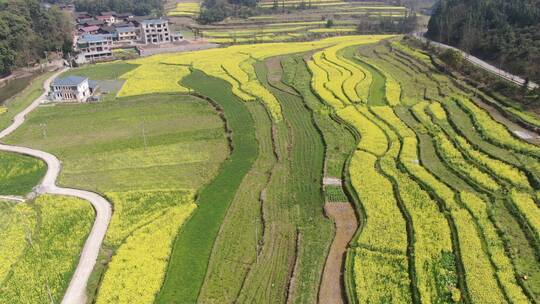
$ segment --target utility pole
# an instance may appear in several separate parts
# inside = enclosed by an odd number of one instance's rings
[[[48,138],[47,137],[47,124],[45,123],[40,123],[40,127],[42,130],[42,134],[44,139]]]
[[[144,143],[144,148],[146,152],[147,146],[147,142],[145,128],[145,122],[144,119],[141,125],[143,139]]]
[[[259,218],[258,220],[257,218],[253,220],[253,222],[255,225],[255,245],[255,251],[256,261],[258,264],[259,260],[259,249],[258,232],[258,228]]]
[[[48,281],[48,277],[46,280],[46,285],[48,294],[50,301],[51,304],[54,304],[54,300],[52,296],[52,295]]]

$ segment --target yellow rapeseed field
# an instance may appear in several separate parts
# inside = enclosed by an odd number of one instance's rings
[[[240,98],[246,100],[258,99],[266,105],[272,112],[275,120],[281,120],[281,111],[276,106],[275,100],[267,94],[267,90],[261,90],[262,85],[255,78],[247,83],[240,83],[222,67],[236,67],[244,70],[245,74],[249,75],[253,71],[247,70],[246,60],[251,64],[258,60],[262,60],[270,57],[288,54],[304,52],[336,45],[347,46],[374,43],[393,36],[389,35],[370,35],[368,36],[357,36],[335,37],[314,41],[290,44],[291,43],[270,43],[262,45],[255,44],[249,45],[238,45],[225,48],[211,49],[199,51],[170,54],[163,54],[137,59],[130,62],[141,66],[121,76],[127,81],[118,96],[129,96],[159,92],[187,92],[186,88],[181,86],[181,81],[189,72],[188,66],[201,70],[211,76],[218,77],[232,84],[235,94]],[[244,85],[244,90],[237,90]]]

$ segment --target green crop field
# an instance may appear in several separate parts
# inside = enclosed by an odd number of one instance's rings
[[[44,163],[38,160],[26,156],[22,156],[15,154],[0,152],[0,195],[25,195],[32,190],[33,187],[37,185],[45,173],[46,167]]]
[[[67,73],[120,84],[103,102],[86,104],[58,104],[38,107],[5,142],[48,151],[63,161],[59,184],[99,192],[113,204],[113,213],[98,262],[88,287],[89,301],[99,303],[321,303],[330,283],[346,303],[537,303],[540,299],[540,146],[518,137],[499,114],[486,110],[482,98],[472,86],[442,71],[438,57],[410,38],[372,35],[335,37],[312,41],[242,45],[182,53],[164,54],[122,62],[103,63],[71,70]],[[60,211],[53,201],[68,203],[67,199],[43,195],[32,202],[17,204],[0,201],[0,237],[12,250],[0,246],[0,257],[8,262],[0,266],[0,301],[12,302],[23,279],[52,286],[54,302],[60,299],[91,214],[79,203]],[[0,153],[0,170],[1,194],[26,194],[44,174],[44,164],[27,157]],[[277,18],[268,22],[261,17],[248,20],[268,23],[258,38],[325,29],[320,20],[300,20],[286,25]],[[24,270],[44,252],[28,249],[27,231],[36,231],[34,242],[51,249],[58,237],[67,239],[66,251],[34,269]],[[258,31],[235,23],[236,35],[209,28],[204,35],[217,39],[251,39]],[[499,106],[497,111],[506,111],[534,126],[538,117],[514,107]],[[31,302],[43,302],[43,289],[23,286],[24,298]],[[177,14],[198,15],[198,4],[187,2],[176,7]],[[363,11],[403,11],[399,8],[363,3]],[[30,87],[17,96],[21,108],[38,89]],[[57,262],[59,275],[52,281],[37,272],[51,269]],[[319,1],[319,6],[348,6],[349,2]],[[355,26],[344,23],[333,28],[338,32]],[[60,215],[66,218],[49,223],[45,219]],[[83,227],[75,233],[66,235],[71,226]],[[266,1],[261,8],[271,10],[272,2]],[[299,1],[288,1],[287,6],[296,7]],[[58,236],[45,234],[58,228]]]
[[[11,122],[14,116],[25,108],[30,104],[38,97],[43,93],[43,81],[49,77],[50,77],[52,73],[45,73],[35,78],[30,82],[28,86],[8,99],[3,101],[0,107],[3,108],[0,112],[0,130],[6,128]]]

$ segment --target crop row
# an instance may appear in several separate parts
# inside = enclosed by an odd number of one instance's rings
[[[495,175],[518,187],[530,189],[530,185],[526,176],[522,171],[507,163],[494,158],[483,152],[474,148],[465,138],[457,134],[452,134],[454,141],[459,148],[469,157],[483,166],[487,168]],[[438,102],[436,102],[429,105],[429,109],[436,120],[447,123],[447,117],[446,112]],[[447,132],[451,127],[445,124]]]
[[[470,294],[475,303],[495,303],[504,302],[503,296],[499,291],[495,274],[490,264],[488,255],[484,250],[484,246],[480,236],[480,232],[476,227],[472,216],[465,210],[461,207],[456,199],[453,191],[448,186],[437,179],[422,166],[418,162],[417,142],[416,138],[404,138],[402,152],[400,155],[400,161],[411,175],[420,181],[434,193],[444,204],[449,211],[457,230],[458,240],[460,251],[460,257],[464,266],[466,282]]]
[[[401,102],[401,95],[402,91],[400,83],[389,73],[383,69],[382,69],[372,62],[372,60],[365,57],[356,56],[356,58],[361,61],[369,65],[383,75],[385,80],[385,95],[387,103],[392,106],[398,106]]]
[[[410,299],[410,290],[406,287],[411,283],[407,275],[408,269],[406,258],[407,236],[405,225],[405,221],[400,213],[394,196],[392,184],[377,171],[376,166],[377,158],[368,152],[356,151],[352,158],[349,170],[352,184],[356,190],[364,208],[366,219],[362,232],[357,242],[362,246],[356,253],[354,267],[354,272],[358,298],[361,303],[370,298],[375,302],[394,293],[405,299]],[[388,255],[396,256],[398,263],[391,263],[384,257]],[[380,237],[380,231],[385,231],[385,238]],[[381,286],[379,290],[373,286]]]
[[[414,49],[402,43],[398,42],[392,42],[391,44],[392,48],[394,48],[428,65],[431,65],[431,61],[430,56],[416,49]]]
[[[383,131],[370,121],[353,106],[348,107],[337,111],[337,114],[351,125],[361,134],[362,138],[359,144],[359,148],[363,149],[378,156],[382,156],[388,150],[388,143],[385,135]]]
[[[473,300],[482,302],[488,299],[500,301],[504,297],[496,288],[498,279],[504,287],[506,292],[518,301],[524,297],[523,293],[516,283],[514,270],[494,227],[488,216],[485,202],[470,193],[461,193],[461,200],[470,211],[480,228],[476,229],[470,222],[472,217],[464,209],[460,208],[459,203],[453,197],[452,190],[431,176],[423,167],[413,165],[405,159],[402,163],[414,174],[435,191],[445,202],[450,209],[457,228],[462,255],[462,259],[465,267],[466,279],[470,294]],[[416,143],[412,144],[405,144],[403,157],[410,155],[407,159],[413,158]],[[493,291],[487,290],[476,282],[483,276],[486,284],[494,288]],[[492,277],[486,275],[491,271],[489,263],[493,263],[496,270]],[[483,242],[487,243],[486,247],[489,255],[482,254]],[[404,141],[409,142],[413,138],[409,138]],[[477,252],[472,248],[477,248]],[[481,238],[485,238],[484,242]]]
[[[475,125],[482,135],[491,141],[502,146],[504,146],[517,151],[531,154],[537,157],[540,157],[540,147],[524,142],[518,139],[512,134],[509,131],[505,126],[497,122],[484,110],[480,108],[471,101],[464,97],[456,96],[452,99],[456,102],[470,115],[473,120]]]
[[[266,27],[259,29],[253,28],[255,29],[247,29],[237,30],[231,29],[224,31],[203,31],[202,33],[204,37],[221,38],[246,37],[252,37],[256,35],[272,34],[281,33],[285,33],[301,31],[305,31],[309,26],[298,26],[292,27],[288,27]]]
[[[427,105],[425,102],[418,103],[412,108],[414,113],[428,129],[432,130],[432,136],[439,152],[444,160],[449,163],[450,167],[457,171],[461,174],[467,176],[483,187],[492,191],[496,191],[500,189],[500,187],[496,181],[488,174],[480,170],[475,166],[467,162],[463,154],[454,145],[444,132],[431,122],[431,119],[425,112]]]
[[[124,74],[120,78],[127,80],[117,96],[129,96],[153,93],[168,92],[186,93],[190,91],[179,83],[190,74],[190,67],[201,70],[208,75],[220,78],[230,83],[233,87],[234,94],[244,100],[252,100],[257,99],[266,104],[276,120],[281,120],[281,113],[279,105],[273,96],[256,79],[253,67],[254,60],[263,60],[267,58],[282,55],[303,52],[338,45],[345,47],[356,44],[360,45],[379,41],[392,36],[386,35],[375,35],[371,36],[357,36],[335,37],[314,41],[291,44],[292,43],[274,43],[263,46],[257,45],[241,45],[232,47],[212,49],[195,52],[188,52],[173,54],[163,54],[137,59],[129,63],[140,65],[135,69]]]
[[[493,264],[496,270],[496,274],[507,296],[511,299],[513,303],[528,303],[528,300],[523,291],[516,281],[516,275],[511,261],[505,250],[504,245],[495,227],[491,221],[487,203],[477,196],[469,192],[460,192],[460,199],[471,213],[481,230],[487,244],[486,248],[490,255]]]
[[[330,90],[326,88],[325,84],[327,83],[328,79],[328,73],[323,69],[314,61],[308,61],[307,64],[313,75],[311,82],[314,92],[322,99],[334,109],[339,109],[344,107],[343,103],[340,99],[336,98],[334,94]]]
[[[398,153],[390,153],[384,156],[381,161],[381,167],[383,171],[394,179],[401,199],[413,223],[415,272],[420,298],[426,301],[447,301],[455,293],[457,283],[455,279],[451,280],[447,279],[448,274],[454,274],[450,277],[455,277],[456,270],[455,266],[444,265],[439,262],[453,251],[449,224],[439,209],[437,202],[431,199],[428,193],[421,188],[409,175],[399,170],[396,162],[401,146],[402,138],[415,138],[414,133],[398,118],[390,107],[374,107],[370,110],[376,115],[368,116],[372,120],[382,119],[385,123],[379,122],[387,136],[391,139],[392,145],[396,147]],[[392,130],[389,126],[394,126]]]
[[[532,228],[536,236],[537,240],[540,240],[540,208],[535,202],[533,197],[529,194],[524,192],[520,192],[516,190],[512,190],[510,194],[511,200]]]
[[[351,103],[351,102],[344,92],[343,89],[343,84],[346,79],[350,77],[350,72],[342,70],[334,64],[327,61],[324,56],[324,53],[320,52],[313,55],[313,59],[317,65],[319,65],[328,75],[328,80],[325,84],[326,88],[329,90],[339,99],[346,105]]]
[[[365,92],[360,91],[360,84],[369,80],[367,77],[366,72],[362,70],[360,66],[347,59],[343,55],[343,48],[340,46],[335,46],[326,49],[324,52],[325,59],[333,63],[343,71],[348,73],[348,78],[343,83],[343,91],[351,101],[355,103],[363,101],[366,102],[369,91],[369,87]]]

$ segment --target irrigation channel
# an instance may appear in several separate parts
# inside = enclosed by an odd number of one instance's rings
[[[47,152],[32,149],[25,147],[0,144],[0,151],[23,154],[41,159],[47,164],[47,171],[45,176],[35,190],[39,194],[53,194],[77,197],[89,201],[95,210],[96,214],[96,218],[91,231],[85,243],[80,256],[79,262],[64,296],[61,304],[82,303],[86,303],[86,286],[97,259],[99,251],[111,218],[111,205],[106,199],[95,193],[77,189],[57,187],[56,182],[61,168],[61,164],[57,157]],[[0,132],[0,141],[21,126],[25,120],[26,116],[40,105],[44,100],[48,93],[51,81],[68,69],[62,69],[54,74],[43,83],[44,93],[33,101],[28,107],[14,117],[12,124]]]

